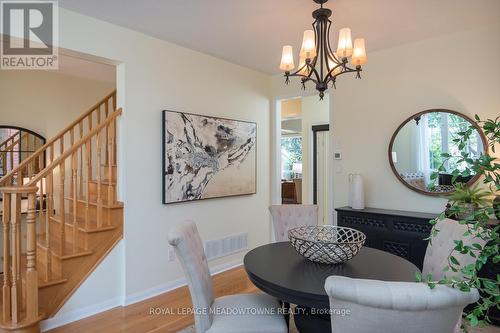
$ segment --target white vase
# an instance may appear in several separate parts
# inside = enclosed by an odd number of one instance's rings
[[[365,209],[364,197],[363,180],[361,174],[349,174],[349,206],[354,209]]]

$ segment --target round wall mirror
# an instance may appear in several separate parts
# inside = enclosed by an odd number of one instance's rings
[[[476,129],[476,134],[472,135],[465,148],[472,157],[479,157],[487,151],[487,142],[482,131],[469,117],[454,111],[443,109],[434,109],[420,112],[406,119],[398,128],[393,135],[389,147],[389,159],[392,170],[400,181],[409,188],[420,193],[428,195],[441,195],[451,193],[453,189],[451,172],[456,169],[462,170],[465,166],[458,163],[452,159],[445,161],[441,154],[447,153],[453,156],[460,155],[460,150],[456,141],[457,133],[467,130],[472,124]],[[478,179],[479,175],[473,175],[466,177],[458,177],[456,181],[470,185]],[[437,179],[431,181],[431,174],[437,171],[442,164],[446,170],[439,172]]]

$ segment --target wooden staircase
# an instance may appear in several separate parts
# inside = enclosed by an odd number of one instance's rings
[[[2,248],[3,272],[0,276],[0,332],[39,332],[39,322],[55,314],[120,240],[123,233],[123,204],[117,200],[117,190],[116,121],[122,111],[116,108],[116,92],[112,92],[91,108],[0,180],[0,192],[3,197],[2,206]],[[41,171],[35,173],[34,165],[46,165]]]

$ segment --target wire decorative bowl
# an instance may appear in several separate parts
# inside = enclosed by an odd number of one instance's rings
[[[366,238],[365,234],[358,230],[346,227],[334,226],[300,226],[288,230],[288,237],[292,245],[299,254],[311,261],[326,264],[338,264],[343,263],[353,258],[359,251],[365,242]]]

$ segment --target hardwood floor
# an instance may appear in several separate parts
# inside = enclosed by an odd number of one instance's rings
[[[183,287],[144,301],[125,307],[118,307],[91,317],[48,331],[52,333],[164,333],[176,332],[195,323],[193,316],[184,312],[192,306],[188,287]],[[238,267],[214,276],[213,283],[216,297],[233,294],[257,292],[258,290],[248,279],[243,267]]]
[[[125,307],[118,307],[91,317],[48,331],[48,333],[170,333],[178,332],[194,324],[193,315],[183,313],[183,310],[188,309],[192,306],[188,288],[183,287],[144,301]],[[258,290],[249,280],[243,267],[238,267],[214,276],[213,283],[216,297],[233,294],[258,292]],[[470,333],[500,333],[500,329],[495,326],[481,329],[472,329]],[[290,333],[297,333],[292,321]],[[194,332],[194,328],[190,328],[183,332]]]

